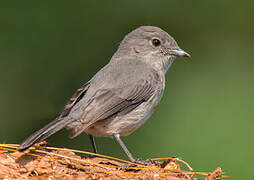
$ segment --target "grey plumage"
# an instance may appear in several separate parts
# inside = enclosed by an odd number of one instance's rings
[[[23,150],[28,148],[34,144],[40,142],[49,136],[63,128],[71,129],[70,138],[75,137],[84,131],[91,136],[111,136],[116,138],[128,156],[131,161],[135,160],[120,139],[120,136],[125,136],[130,134],[143,124],[150,116],[157,105],[163,93],[165,85],[165,74],[172,63],[176,56],[190,56],[179,48],[175,40],[164,31],[159,28],[151,26],[143,26],[128,34],[121,43],[117,51],[113,56],[108,64],[97,73],[89,82],[84,85],[77,91],[66,105],[63,111],[58,118],[30,136],[17,148]],[[94,144],[94,151],[96,151]]]

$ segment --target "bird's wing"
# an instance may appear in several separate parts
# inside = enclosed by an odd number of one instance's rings
[[[71,110],[74,106],[76,104],[80,101],[85,94],[88,89],[90,86],[90,81],[86,83],[76,91],[67,103],[61,113],[59,117],[59,118],[63,118],[67,116],[70,112]]]
[[[131,85],[126,85],[126,87],[116,88],[118,89],[107,89],[98,91],[97,94],[92,100],[93,101],[92,106],[96,107],[96,109],[94,108],[89,112],[89,116],[93,117],[94,121],[102,120],[108,118],[113,115],[117,113],[121,112],[122,115],[128,112],[127,109],[131,109],[137,106],[141,103],[148,100],[153,94],[154,90],[150,82],[149,82],[145,80],[141,80],[136,83],[137,84]]]
[[[155,91],[156,86],[153,86],[153,82],[146,79],[148,77],[143,77],[145,78],[127,84],[124,86],[116,87],[118,86],[113,86],[112,88],[102,89],[97,90],[87,103],[86,110],[81,117],[81,121],[85,126],[77,126],[73,128],[70,137],[72,138],[78,135],[94,123],[98,121],[103,120],[115,115],[123,115],[131,111],[141,104],[146,101],[151,97],[152,97]]]

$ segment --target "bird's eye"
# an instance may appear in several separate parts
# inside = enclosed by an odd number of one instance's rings
[[[157,47],[161,45],[161,44],[160,40],[156,39],[153,39],[152,42],[153,46]]]

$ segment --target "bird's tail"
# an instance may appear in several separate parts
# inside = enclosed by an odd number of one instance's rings
[[[68,124],[70,123],[70,121],[60,118],[58,118],[56,119],[50,123],[46,125],[42,128],[34,133],[22,142],[16,150],[23,151],[27,149],[35,144],[40,142],[42,141],[53,134],[62,129]]]

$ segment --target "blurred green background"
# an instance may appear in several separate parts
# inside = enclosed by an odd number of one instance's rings
[[[154,114],[145,125],[131,135],[123,138],[128,147],[135,157],[150,158],[176,156],[185,160],[197,171],[211,171],[220,166],[226,174],[232,176],[232,179],[246,179],[251,177],[254,157],[253,153],[254,145],[253,138],[254,70],[253,49],[254,15],[253,11],[254,1],[218,0],[211,1],[195,0],[150,1],[146,0],[136,1],[100,1],[96,0],[56,1],[11,1],[1,0],[0,5],[0,119],[1,124],[0,135],[0,143],[19,143],[28,136],[56,117],[75,90],[88,80],[109,61],[125,34],[142,25],[152,25],[161,27],[175,38],[181,48],[192,55],[191,59],[178,58],[168,72],[166,76],[167,81],[164,96]],[[68,131],[62,130],[48,139],[49,143],[55,146],[91,150],[88,138],[85,133],[72,140],[68,138]],[[109,138],[96,138],[98,148],[100,153],[126,158],[119,145],[113,140]]]

